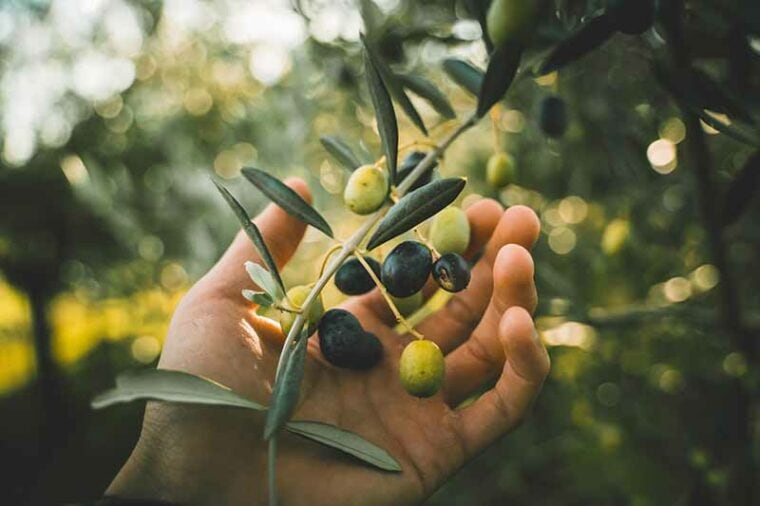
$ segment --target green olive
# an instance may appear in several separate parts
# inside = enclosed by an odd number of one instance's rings
[[[283,306],[289,309],[297,310],[301,308],[311,290],[308,286],[295,286],[287,291],[287,297],[283,302]],[[324,312],[322,301],[320,296],[312,303],[307,320],[308,324],[313,326],[318,323]],[[281,310],[279,319],[282,331],[286,335],[289,333],[297,316],[297,313]]]
[[[494,45],[498,47],[511,43],[518,43],[522,45],[528,38],[534,30],[540,3],[536,0],[494,0],[488,11],[486,21],[489,36]]]
[[[408,297],[398,297],[390,296],[402,316],[407,317],[416,312],[423,304],[423,299],[422,292],[420,291]]]
[[[407,345],[402,353],[399,364],[399,374],[402,385],[409,394],[422,398],[430,397],[438,391],[443,381],[445,365],[443,355],[440,349],[434,342],[427,340],[415,340]]]
[[[379,209],[385,201],[389,190],[389,182],[386,173],[377,167],[370,165],[364,165],[355,170],[351,175],[345,188],[344,195],[344,201],[347,207],[353,212],[360,215],[367,215]]]
[[[430,239],[434,248],[442,255],[448,253],[453,253],[462,254],[467,249],[470,239],[470,226],[469,221],[464,211],[456,207],[448,207],[439,213],[433,220],[430,232]]]
[[[513,182],[515,178],[516,169],[514,161],[512,157],[506,153],[500,152],[492,155],[489,159],[487,164],[486,175],[487,182],[492,186],[496,188],[502,188]]]

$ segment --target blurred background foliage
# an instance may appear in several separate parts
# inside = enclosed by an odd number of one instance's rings
[[[2,481],[9,504],[80,500],[99,496],[139,435],[140,405],[93,413],[87,402],[122,370],[155,364],[172,310],[190,284],[213,263],[236,231],[236,223],[208,178],[224,179],[252,213],[266,204],[236,177],[244,165],[307,178],[338,237],[346,237],[358,221],[342,210],[339,197],[347,173],[320,146],[319,135],[338,134],[355,144],[368,160],[380,156],[374,121],[362,80],[358,36],[363,28],[397,71],[427,76],[448,96],[461,119],[473,109],[475,101],[442,73],[441,59],[455,55],[483,68],[487,58],[478,23],[471,19],[467,1],[417,0],[301,0],[294,7],[284,0],[7,0],[0,5],[0,375]],[[438,504],[748,504],[757,475],[751,464],[758,453],[758,371],[754,351],[760,316],[760,226],[754,179],[741,186],[743,215],[731,224],[716,221],[727,189],[755,150],[701,123],[697,137],[705,137],[712,161],[690,152],[686,119],[652,74],[651,61],[666,46],[658,27],[639,37],[619,35],[566,70],[536,78],[530,65],[605,2],[598,0],[551,0],[525,59],[522,72],[495,113],[448,152],[440,172],[469,176],[467,204],[483,196],[498,198],[504,205],[527,204],[539,213],[544,229],[535,250],[540,301],[536,316],[553,359],[553,370],[529,423],[472,463],[428,502]],[[686,39],[696,66],[742,100],[751,115],[760,102],[760,10],[753,0],[688,0]],[[296,260],[283,274],[290,283],[312,280],[325,248],[319,233],[308,234]],[[538,126],[541,101],[554,94],[564,99],[570,124],[562,138],[548,138]],[[498,191],[485,184],[485,160],[496,150],[506,150],[518,163],[515,183]],[[424,101],[413,98],[435,140],[452,127]],[[424,140],[401,113],[401,145]],[[701,198],[697,163],[708,164],[710,199]],[[715,228],[724,260],[716,260]]]

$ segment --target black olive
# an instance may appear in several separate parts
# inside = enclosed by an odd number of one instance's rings
[[[355,258],[351,258],[344,263],[337,272],[335,278],[336,287],[343,293],[347,295],[361,295],[366,293],[376,286],[371,277],[359,260]],[[381,275],[381,266],[375,259],[368,257],[364,257],[364,259],[379,279]]]
[[[469,265],[465,259],[460,255],[455,253],[447,253],[439,258],[434,264],[432,269],[434,278],[441,288],[449,292],[458,292],[463,290],[468,286],[471,276],[471,270]]]
[[[381,343],[375,335],[365,331],[356,317],[348,311],[341,309],[331,309],[324,314],[319,323],[318,332],[321,352],[328,362],[338,367],[359,370],[365,370],[371,368],[379,362],[383,354],[383,348]]]
[[[542,130],[547,136],[554,138],[561,137],[564,133],[567,127],[567,115],[565,103],[561,98],[554,96],[549,96],[544,99],[541,104],[539,118],[539,123]]]
[[[614,21],[615,25],[620,32],[631,35],[637,35],[641,34],[647,30],[653,25],[655,16],[655,4],[654,0],[609,0],[608,5],[608,12]]]
[[[382,268],[382,281],[389,293],[395,297],[409,297],[423,288],[429,276],[432,266],[432,254],[426,246],[416,241],[407,241],[401,243],[392,250],[385,259]]]

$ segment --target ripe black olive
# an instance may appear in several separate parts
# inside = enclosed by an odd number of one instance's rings
[[[471,276],[471,272],[470,267],[465,259],[461,255],[454,253],[447,253],[439,258],[433,265],[433,276],[441,288],[449,292],[458,292],[463,290],[468,286]]]
[[[432,254],[426,246],[416,241],[406,241],[395,247],[386,257],[382,266],[382,282],[390,294],[396,297],[409,297],[423,288],[429,276],[432,266]]]
[[[655,16],[655,4],[654,0],[609,0],[608,7],[608,12],[612,17],[618,30],[623,33],[631,35],[637,35],[641,34],[647,30],[653,25]]]
[[[407,155],[402,162],[398,169],[396,179],[396,185],[400,184],[425,157],[427,153],[419,151],[414,151]],[[409,191],[412,191],[421,187],[429,183],[432,179],[433,171],[437,164],[437,161],[419,177],[411,187]]]
[[[565,132],[567,125],[567,115],[565,103],[561,98],[554,96],[549,96],[544,99],[541,104],[539,118],[539,123],[542,130],[547,136],[554,138],[561,137]]]
[[[321,352],[328,362],[338,367],[359,370],[365,370],[371,368],[379,362],[383,354],[382,344],[375,335],[365,331],[356,317],[348,311],[340,309],[331,309],[325,313],[319,323],[318,332]]]
[[[335,280],[336,287],[343,293],[347,295],[361,295],[366,293],[376,286],[371,277],[359,260],[355,258],[351,258],[345,262],[336,273]],[[381,276],[381,266],[375,259],[368,257],[363,257],[378,278]]]

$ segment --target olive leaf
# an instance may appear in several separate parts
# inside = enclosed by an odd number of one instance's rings
[[[245,267],[252,281],[271,298],[274,300],[280,300],[285,297],[285,293],[275,281],[271,273],[255,262],[247,261]]]
[[[260,306],[265,307],[270,307],[274,304],[275,300],[271,296],[271,295],[265,292],[261,292],[248,289],[244,289],[242,292],[243,297],[252,302]]]
[[[333,238],[333,232],[331,228],[324,218],[295,191],[271,175],[259,169],[253,168],[243,168],[242,175],[272,201],[293,216],[325,233],[329,237]]]
[[[287,424],[287,430],[296,434],[337,449],[354,456],[383,470],[398,472],[402,470],[400,465],[390,454],[381,448],[369,442],[352,432],[325,423],[310,421],[292,421]]]
[[[284,426],[295,409],[299,400],[301,383],[303,378],[308,339],[311,329],[304,328],[298,339],[293,341],[289,348],[283,350],[284,356],[281,374],[277,374],[272,394],[272,401],[267,416],[264,432],[264,439],[268,440],[280,429]]]
[[[463,178],[448,178],[437,180],[407,194],[394,205],[380,223],[368,243],[367,249],[371,250],[393,238],[411,229],[437,213],[453,202],[465,187],[467,181]]]
[[[539,70],[539,74],[546,74],[559,69],[580,58],[601,45],[613,36],[616,31],[615,23],[609,14],[602,12],[582,24],[575,32],[553,49],[541,65]]]
[[[244,208],[226,188],[215,181],[213,181],[216,187],[235,214],[243,229],[251,240],[275,281],[283,293],[286,291],[275,261],[265,242],[263,236],[257,226],[251,220]]]
[[[448,99],[432,82],[421,76],[409,74],[399,74],[398,77],[405,88],[424,99],[443,117],[449,119],[454,119],[456,115]]]
[[[480,117],[484,116],[491,108],[495,104],[501,100],[513,81],[518,69],[522,52],[522,47],[507,45],[498,48],[491,54],[489,62],[480,90],[478,98],[477,115]]]
[[[738,221],[748,208],[760,189],[760,152],[756,152],[747,161],[730,185],[725,195],[722,215],[723,221],[726,225],[730,225]]]
[[[395,180],[396,174],[398,145],[398,128],[397,121],[389,93],[372,58],[368,47],[365,42],[365,50],[364,57],[366,74],[371,98],[375,112],[380,136],[391,181]]]
[[[409,98],[406,94],[401,83],[394,73],[390,68],[375,50],[366,38],[362,35],[362,41],[364,45],[366,55],[372,63],[377,72],[389,93],[402,109],[407,116],[412,122],[425,136],[429,135],[421,117]]]
[[[476,96],[478,95],[482,86],[483,78],[483,72],[469,63],[459,59],[453,58],[448,58],[443,61],[443,69],[457,84],[472,94]]]
[[[487,13],[491,3],[491,0],[465,0],[465,6],[467,11],[477,20],[480,25],[482,33],[482,37],[488,51],[492,51],[494,46],[488,34],[487,25],[486,23]]]
[[[91,406],[95,409],[101,409],[115,404],[131,402],[137,400],[150,400],[246,408],[259,411],[267,408],[235,393],[227,387],[208,379],[179,371],[156,369],[150,369],[125,373],[117,377],[116,387],[97,396],[91,402]]]
[[[330,155],[337,161],[346,168],[352,171],[362,165],[361,161],[359,159],[344,140],[337,136],[333,135],[320,136],[320,142]]]

